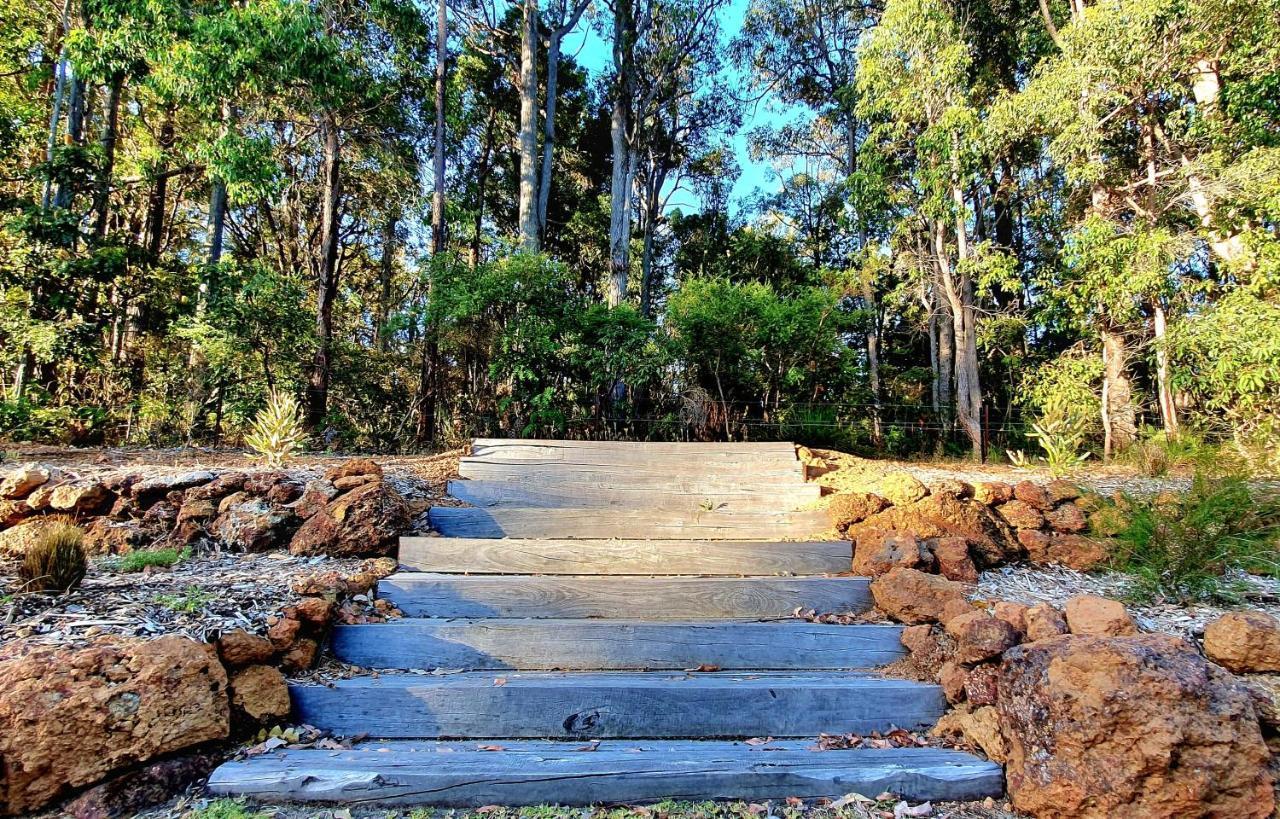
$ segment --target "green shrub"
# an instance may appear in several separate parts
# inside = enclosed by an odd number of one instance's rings
[[[155,603],[177,613],[195,614],[201,611],[206,605],[214,600],[214,595],[199,586],[190,585],[180,594],[163,594],[155,596]]]
[[[1251,488],[1246,478],[1238,475],[1215,476],[1201,470],[1195,475],[1191,489],[1180,503],[1170,503],[1167,497],[1132,502],[1128,525],[1116,536],[1122,546],[1117,567],[1134,575],[1131,593],[1136,599],[1177,601],[1238,600],[1239,590],[1223,576],[1232,569],[1276,575],[1279,569],[1276,538],[1280,530],[1280,497]]]
[[[300,407],[296,399],[284,392],[272,392],[267,404],[256,416],[251,429],[245,437],[245,442],[269,468],[280,468],[288,458],[301,448],[305,437],[305,430]]]
[[[58,522],[46,529],[28,550],[19,571],[19,577],[25,590],[37,592],[57,591],[66,592],[78,586],[86,575],[87,565],[83,544],[84,532],[73,524]]]
[[[249,811],[241,802],[231,799],[218,799],[187,814],[187,819],[257,819],[265,814]]]
[[[190,557],[190,551],[186,549],[181,551],[171,548],[163,548],[148,550],[139,550],[103,562],[103,569],[107,571],[126,573],[140,572],[149,567],[171,567]]]
[[[1119,456],[1118,461],[1135,467],[1141,474],[1151,477],[1163,476],[1174,470],[1208,466],[1225,455],[1217,448],[1207,443],[1196,434],[1185,430],[1171,436],[1158,429],[1147,431],[1139,441]]]

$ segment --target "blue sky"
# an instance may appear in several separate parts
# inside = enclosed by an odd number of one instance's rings
[[[779,189],[780,184],[768,162],[754,162],[749,155],[746,135],[753,128],[776,120],[778,115],[766,99],[744,111],[744,126],[734,138],[733,147],[740,170],[740,175],[731,192],[731,211],[758,190],[773,192]],[[584,23],[572,38],[566,38],[565,51],[576,56],[579,63],[593,72],[603,73],[611,69],[612,61],[610,47],[589,24]],[[720,14],[722,33],[726,43],[740,31],[750,0],[733,0]],[[697,199],[691,193],[681,192],[672,198],[672,207],[697,208]],[[730,67],[731,76],[737,76],[736,70]],[[746,82],[739,77],[741,84],[745,86]]]

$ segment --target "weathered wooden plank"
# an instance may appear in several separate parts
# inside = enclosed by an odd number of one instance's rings
[[[757,747],[722,741],[606,741],[588,747],[579,742],[514,741],[501,742],[499,750],[481,750],[476,742],[406,743],[362,743],[351,751],[283,750],[224,763],[211,776],[207,788],[216,795],[280,801],[434,806],[448,808],[472,808],[489,804],[582,806],[600,803],[643,803],[671,799],[694,801],[719,800],[767,801],[796,797],[810,799],[859,793],[872,797],[888,791],[911,801],[966,801],[999,796],[1004,792],[1001,766],[958,751],[931,748],[861,749],[813,752],[811,742],[776,741]]]
[[[535,620],[488,619],[464,620],[414,619],[383,623],[337,626],[332,635],[332,651],[341,661],[376,669],[552,670],[677,670],[711,666],[725,670],[807,670],[870,669],[893,662],[902,657],[901,627],[881,625],[827,625],[801,621],[753,622],[696,621],[664,622],[629,620],[539,619]]]
[[[579,737],[624,738],[808,737],[823,733],[886,731],[896,727],[914,729],[933,724],[946,708],[940,687],[909,681],[858,675],[850,672],[808,673],[757,672],[753,674],[629,672],[556,673],[548,672],[467,672],[445,676],[387,675],[339,680],[328,686],[294,685],[290,688],[297,720],[342,735],[364,734],[385,738],[474,738],[485,737],[564,738]]]
[[[758,619],[788,617],[799,607],[822,612],[861,612],[870,607],[869,579],[854,577],[651,577],[518,575],[514,576],[459,575],[401,572],[378,582],[378,594],[411,617],[576,618],[626,618],[660,620],[711,618]],[[843,560],[847,568],[849,558],[846,545]]]
[[[697,494],[650,489],[603,489],[595,486],[554,484],[549,486],[526,483],[478,480],[458,480],[448,482],[448,494],[477,507],[511,506],[529,508],[595,508],[642,509],[664,511],[698,511],[765,512],[795,509],[814,503],[822,494],[818,484],[784,486],[769,490],[744,490]]]
[[[560,450],[541,447],[507,447],[499,449],[485,449],[466,458],[467,463],[506,464],[516,466],[558,466],[637,470],[674,469],[686,470],[694,474],[732,469],[752,470],[764,473],[788,475],[801,473],[801,465],[794,453],[743,454],[739,453],[666,453],[637,450],[621,451]]]
[[[583,466],[564,464],[491,463],[464,457],[459,464],[459,477],[475,480],[515,481],[539,484],[561,484],[592,485],[604,488],[645,488],[694,493],[726,491],[765,490],[777,487],[791,487],[805,484],[800,466],[783,470],[759,470],[734,467],[693,469],[666,465],[633,468],[620,466]]]
[[[461,572],[481,574],[620,575],[733,575],[818,574],[849,572],[853,545],[847,541],[782,542],[775,540],[758,541],[579,539],[492,539],[408,537],[400,539],[400,563],[407,570],[430,572]]]
[[[431,527],[446,537],[489,538],[645,538],[763,539],[813,536],[830,530],[829,519],[824,509],[768,513],[730,512],[720,510],[688,512],[637,510],[553,509],[450,507],[436,507],[429,511]]]
[[[795,455],[796,449],[795,444],[790,442],[647,442],[625,441],[591,441],[573,440],[477,438],[472,440],[472,452],[515,447],[536,447],[555,450],[644,452],[685,454],[690,453],[708,454],[727,453],[741,453],[752,454],[779,453]]]

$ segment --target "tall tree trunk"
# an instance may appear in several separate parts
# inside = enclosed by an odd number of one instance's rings
[[[1213,201],[1204,182],[1195,170],[1194,163],[1180,150],[1178,156],[1181,165],[1186,172],[1192,206],[1207,236],[1209,247],[1218,260],[1230,267],[1242,267],[1249,270],[1257,265],[1251,259],[1243,238],[1237,233],[1225,233],[1214,223],[1216,215]],[[1218,60],[1204,58],[1197,61],[1192,73],[1192,86],[1193,94],[1202,117],[1209,119],[1217,118],[1221,89],[1221,76]]]
[[[52,164],[57,143],[57,137],[63,102],[66,91],[66,81],[69,68],[67,53],[66,40],[70,30],[70,0],[64,0],[61,16],[61,26],[62,44],[55,68],[55,81],[47,141],[46,161]],[[52,188],[52,177],[46,177],[42,197],[42,210],[50,207]],[[21,377],[23,372],[20,364],[18,385],[20,389],[25,383]]]
[[[1115,328],[1104,326],[1100,329],[1104,370],[1101,407],[1104,432],[1104,456],[1108,458],[1125,450],[1132,444],[1136,436],[1136,412],[1132,402],[1132,386],[1127,372],[1128,353],[1124,336]]]
[[[873,441],[877,446],[883,441],[879,355],[880,340],[878,306],[873,284],[867,276],[863,275],[860,279],[861,295],[869,315],[869,327],[865,335],[865,339],[869,384],[872,400],[872,429]],[[865,246],[865,235],[863,241]]]
[[[83,78],[77,76],[72,78],[68,99],[66,144],[70,146],[82,146],[84,141],[85,102],[86,84]],[[74,185],[69,181],[61,181],[58,186],[53,202],[54,206],[61,208],[70,208],[75,194]]]
[[[548,43],[546,94],[544,106],[544,125],[541,168],[537,204],[537,213],[539,234],[545,242],[556,136],[555,118],[557,103],[559,61],[561,56],[563,38],[575,28],[581,16],[592,0],[555,0],[554,17]]]
[[[98,239],[104,238],[107,232],[110,198],[114,168],[115,149],[118,137],[118,119],[124,76],[123,72],[116,72],[109,81],[106,101],[104,107],[104,121],[101,142],[103,158],[97,184],[94,206],[95,213],[94,236]]]
[[[480,258],[486,190],[491,168],[491,162],[496,114],[496,109],[489,108],[482,148],[476,175],[477,197],[473,236],[470,251],[470,264],[473,269],[478,266]]]
[[[158,169],[159,173],[149,196],[146,226],[146,236],[148,253],[152,260],[158,258],[163,245],[164,219],[167,206],[167,186],[168,180],[167,163],[163,158]],[[163,157],[172,146],[175,138],[173,115],[173,110],[169,109],[165,113],[157,139]]]
[[[435,115],[433,169],[432,244],[433,266],[441,261],[446,248],[445,192],[446,178],[445,159],[448,19],[446,0],[437,0]],[[438,338],[432,314],[434,307],[435,276],[433,272],[428,280],[428,317],[424,327],[424,350],[419,383],[420,405],[415,435],[419,445],[428,446],[434,443],[436,431],[441,369]]]
[[[953,270],[947,252],[944,229],[940,222],[935,230],[936,251],[942,265],[942,278],[952,313],[955,350],[956,396],[957,417],[970,442],[972,455],[977,461],[985,458],[981,421],[982,396],[979,378],[979,360],[977,350],[976,316],[973,285],[970,274],[962,270]],[[957,259],[962,267],[969,254],[965,215],[967,208],[963,192],[958,185],[953,185],[951,192],[955,214],[955,224]]]
[[[215,175],[212,181],[209,214],[209,240],[208,263],[211,268],[219,264],[223,253],[225,223],[227,212],[227,187],[224,180]],[[225,137],[229,132],[232,121],[232,108],[230,103],[224,99],[221,105],[221,134]],[[213,283],[207,281],[201,286],[206,295]],[[207,275],[213,277],[216,273],[211,269]]]
[[[375,348],[380,352],[385,352],[389,349],[390,333],[389,325],[396,239],[397,216],[393,213],[385,220],[382,239],[382,249],[379,266],[379,292],[375,317]]]
[[[1154,318],[1154,330],[1158,396],[1164,432],[1169,436],[1177,435],[1179,429],[1179,421],[1172,386],[1167,340],[1167,318],[1163,305],[1157,300],[1153,306]]]
[[[613,57],[616,74],[612,88],[611,137],[612,157],[610,239],[610,276],[607,300],[612,307],[626,301],[630,268],[631,202],[632,162],[629,140],[631,124],[630,112],[634,46],[634,16],[631,0],[615,0]]]
[[[316,329],[317,347],[311,370],[308,388],[307,425],[314,430],[321,424],[327,411],[327,399],[331,376],[331,358],[333,331],[333,308],[338,290],[339,223],[341,146],[339,128],[332,113],[325,111],[320,120],[320,136],[323,143],[322,175],[323,197],[317,301]]]
[[[519,147],[520,171],[518,207],[520,243],[523,250],[533,252],[539,251],[538,211],[537,207],[538,185],[537,133],[538,91],[537,68],[536,62],[538,41],[538,0],[523,0],[524,15],[521,51]]]

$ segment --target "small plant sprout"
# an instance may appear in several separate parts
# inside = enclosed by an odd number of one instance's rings
[[[302,414],[297,400],[287,393],[273,391],[266,406],[256,415],[249,433],[245,437],[245,442],[269,468],[281,468],[286,460],[302,447],[305,436]]]

